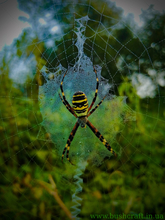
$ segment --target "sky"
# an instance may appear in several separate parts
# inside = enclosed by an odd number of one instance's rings
[[[24,28],[29,27],[29,25],[27,22],[23,22],[18,19],[19,16],[23,16],[28,17],[28,15],[18,9],[18,5],[17,0],[0,0],[0,51],[1,51],[4,45],[10,45],[15,37],[16,38],[17,38]],[[165,0],[138,0],[140,1],[132,0],[114,0],[114,1],[118,7],[120,7],[124,9],[124,13],[125,17],[128,13],[133,13],[135,21],[140,25],[142,24],[140,21],[139,16],[141,13],[141,9],[145,9],[144,10],[148,8],[150,4],[154,4],[154,8],[161,11],[163,8],[165,11]]]
[[[17,18],[20,16],[24,16],[28,17],[28,15],[18,9],[18,5],[17,0],[0,0],[0,52],[5,44],[10,45],[15,37],[16,38],[17,38],[24,28],[28,27],[30,25],[26,22],[27,23],[24,23]]]
[[[152,4],[154,5],[154,9],[160,11],[165,10],[165,0],[112,0],[112,2],[116,2],[116,5],[124,9],[124,13],[125,17],[128,13],[132,13],[134,14],[134,18],[136,22],[140,25],[142,24],[139,18],[139,16],[141,13],[141,9],[146,10]]]

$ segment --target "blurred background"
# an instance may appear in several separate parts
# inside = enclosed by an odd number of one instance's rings
[[[124,117],[119,103],[107,98],[98,111],[91,116],[91,121],[103,135],[119,155],[117,159],[109,155],[102,156],[99,163],[95,162],[98,149],[104,147],[90,131],[79,128],[79,132],[72,144],[74,151],[83,146],[93,157],[86,158],[88,163],[81,174],[82,186],[78,196],[82,199],[79,216],[84,219],[110,218],[110,212],[118,220],[120,214],[137,215],[141,212],[146,218],[157,217],[163,219],[165,199],[165,175],[164,171],[165,163],[164,159],[165,153],[164,139],[165,135],[165,36],[165,7],[163,1],[139,1],[133,5],[131,1],[77,1],[57,1],[53,0],[27,1],[0,0],[0,136],[0,219],[45,219],[67,219],[72,206],[72,196],[77,188],[75,175],[77,169],[66,162],[62,163],[59,148],[63,149],[76,120],[58,100],[49,106],[48,95],[44,96],[42,101],[41,95],[51,92],[50,100],[58,96],[60,82],[65,69],[73,68],[81,56],[80,51],[76,44],[78,35],[76,34],[78,30],[82,32],[83,46],[82,53],[89,58],[92,64],[102,68],[99,76],[102,86],[109,85],[108,89],[109,97],[117,97],[124,102]],[[72,80],[81,85],[80,79],[71,75],[69,80],[65,80],[64,87],[68,88]],[[61,202],[57,198],[52,196],[50,189],[54,186],[53,179]],[[115,119],[112,127],[112,107],[115,112],[120,112]],[[90,98],[94,96],[94,86],[92,82]],[[52,87],[48,86],[50,81],[58,79]],[[46,114],[42,114],[43,105],[47,110]],[[45,125],[54,129],[51,134]],[[46,89],[44,94],[41,90],[44,85]],[[89,83],[84,80],[85,85],[89,88]],[[71,101],[71,96],[68,91],[68,100]],[[99,91],[97,103],[101,96]],[[95,75],[91,76],[95,82]],[[60,206],[62,201],[65,206]],[[64,207],[68,208],[67,213]],[[60,67],[62,71],[57,71]]]

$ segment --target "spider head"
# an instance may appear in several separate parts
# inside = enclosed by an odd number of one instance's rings
[[[86,93],[84,93],[80,91],[79,91],[75,93],[74,94],[72,99],[72,103],[74,111],[78,117],[85,117],[87,115],[88,109],[88,103],[87,98],[85,94]]]

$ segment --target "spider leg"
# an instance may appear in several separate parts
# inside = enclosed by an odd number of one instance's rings
[[[104,97],[96,106],[93,110],[91,110],[87,116],[88,117],[101,105],[106,96],[104,96]]]
[[[73,128],[73,130],[72,130],[68,139],[65,147],[63,151],[62,158],[62,162],[63,160],[63,158],[66,150],[67,148],[67,152],[66,157],[69,162],[73,165],[75,165],[70,161],[69,157],[69,153],[70,145],[78,128],[79,126],[78,120]]]
[[[65,106],[70,112],[71,113],[77,118],[77,116],[74,112],[74,111],[71,110],[66,103],[62,98],[60,94],[59,95],[62,102]]]
[[[66,75],[67,71],[66,71],[62,79],[60,86],[61,91],[63,98],[64,101],[66,105],[70,108],[72,112],[74,112],[73,108],[72,108],[66,99],[65,96],[63,89],[63,85],[62,87],[64,79]]]
[[[87,124],[89,127],[93,132],[105,146],[113,155],[117,156],[117,154],[115,152],[104,138],[101,134],[92,124],[89,120],[87,120]]]
[[[97,76],[97,72],[95,68],[96,67],[93,67],[96,75],[97,84],[96,85],[95,95],[91,104],[88,110],[88,112],[89,112],[96,100],[98,91],[99,84],[99,80]]]

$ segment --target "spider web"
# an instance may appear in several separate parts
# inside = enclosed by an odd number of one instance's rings
[[[89,99],[89,103],[93,102],[92,101],[92,94],[95,90],[96,85],[96,81],[95,74],[93,70],[93,64],[90,58],[85,55],[83,51],[84,51],[85,36],[83,34],[86,28],[85,29],[84,23],[87,25],[89,19],[87,16],[82,18],[74,20],[78,27],[75,26],[76,31],[72,30],[77,36],[77,40],[75,44],[78,50],[78,55],[75,64],[67,70],[60,63],[55,69],[55,73],[51,72],[44,65],[41,71],[42,75],[46,81],[39,89],[39,100],[41,112],[44,120],[43,125],[51,136],[51,138],[56,145],[60,155],[62,155],[63,150],[66,143],[66,139],[61,139],[61,135],[59,131],[65,131],[67,126],[71,130],[74,125],[75,119],[67,121],[68,116],[60,116],[60,112],[62,112],[63,106],[59,97],[59,86],[62,79],[63,75],[67,72],[65,79],[64,86],[68,100],[71,104],[71,98],[73,94],[77,91],[81,90],[86,94]],[[136,120],[136,115],[126,104],[126,97],[116,97],[109,94],[110,87],[113,87],[113,85],[110,86],[105,78],[101,77],[101,73],[102,67],[95,65],[100,83],[98,96],[97,102],[100,101],[106,94],[108,101],[104,101],[102,105],[102,114],[106,115],[106,123],[111,126],[106,126],[103,118],[100,119],[101,114],[98,112],[95,117],[95,124],[100,124],[103,129],[104,127],[104,133],[107,133],[109,137],[108,138],[112,144],[115,140],[115,136],[123,129],[123,122],[130,120]],[[110,152],[100,144],[100,145],[97,144],[98,140],[94,143],[92,136],[89,137],[89,131],[88,129],[83,132],[83,139],[81,138],[82,134],[82,131],[77,132],[75,138],[76,140],[72,146],[70,154],[72,158],[76,155],[74,159],[78,160],[77,163],[81,159],[87,161],[91,154],[94,154],[93,160],[93,164],[99,165],[105,157],[110,156]],[[117,143],[115,151],[119,153],[119,149],[117,149]],[[97,155],[101,155],[97,157],[95,151],[97,151]],[[72,65],[72,60],[69,64]]]
[[[156,43],[149,45],[139,35],[138,31],[121,16],[117,17],[115,13],[120,12],[112,2],[95,4],[91,1],[87,2],[81,1],[61,2],[54,1],[47,9],[45,3],[41,1],[36,7],[42,11],[43,15],[42,21],[36,11],[31,9],[34,22],[31,30],[27,30],[26,43],[16,42],[17,49],[11,51],[6,49],[4,58],[1,60],[8,62],[9,70],[4,70],[14,82],[14,87],[7,86],[7,94],[1,93],[1,105],[5,105],[7,99],[10,104],[1,110],[1,123],[0,128],[4,135],[1,141],[1,155],[5,150],[5,156],[1,160],[1,178],[12,186],[12,182],[3,169],[4,164],[10,166],[17,162],[21,172],[30,172],[28,165],[36,166],[40,173],[48,167],[55,167],[59,165],[64,147],[76,120],[67,110],[59,98],[60,88],[60,83],[65,72],[68,71],[63,84],[66,97],[70,104],[74,92],[81,90],[87,95],[89,104],[94,96],[96,85],[96,78],[92,66],[96,67],[100,84],[96,104],[106,95],[106,99],[89,119],[105,138],[119,156],[120,164],[113,169],[121,169],[126,173],[130,171],[128,165],[133,166],[142,173],[146,173],[151,163],[162,169],[164,162],[154,159],[155,150],[152,145],[153,141],[164,146],[163,135],[160,134],[160,138],[153,135],[155,130],[164,123],[160,110],[165,98],[160,93],[159,86],[163,86],[164,69],[151,53],[158,52],[165,39],[158,39]],[[111,160],[112,156],[89,128],[83,129],[79,128],[71,145],[69,157],[75,165],[79,160],[88,161],[94,166],[101,165],[106,159]],[[153,123],[148,133],[138,123],[139,118],[143,118],[144,123],[152,118]],[[147,150],[139,147],[141,139],[137,137],[138,132],[147,139]],[[145,112],[142,113],[138,107],[139,97],[145,98]],[[122,40],[124,28],[128,31],[128,37],[126,41]],[[135,155],[141,155],[142,170]],[[155,114],[151,115],[150,107],[155,103]],[[11,124],[12,130],[6,130],[9,119]],[[18,140],[11,149],[12,141],[16,136]],[[27,195],[20,189],[16,189],[28,200]],[[132,90],[132,96],[127,97],[127,90]],[[132,136],[126,136],[127,129],[131,130]],[[138,51],[134,50],[133,44],[138,44]],[[71,166],[65,158],[64,163],[67,167]],[[149,74],[143,74],[144,65]],[[156,71],[160,73],[158,77],[154,75]],[[36,112],[36,102],[40,104]],[[29,124],[31,120],[35,121],[34,125]],[[28,139],[27,144],[24,144],[24,138]],[[16,109],[16,104],[23,107]],[[130,105],[132,99],[136,104]],[[119,144],[122,139],[124,145]],[[34,137],[29,138],[32,132]],[[1,81],[3,84],[3,78],[1,74]],[[120,159],[123,154],[125,159]],[[113,160],[114,164],[119,164]]]

